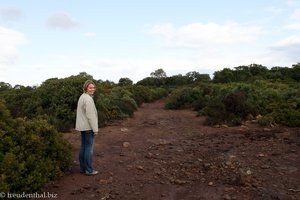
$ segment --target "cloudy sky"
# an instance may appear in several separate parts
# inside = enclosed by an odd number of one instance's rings
[[[238,0],[103,0],[25,0],[0,0],[0,82],[33,86],[38,85],[50,78],[63,78],[83,72],[90,74],[96,79],[107,80],[118,82],[120,78],[128,77],[135,82],[147,77],[158,68],[162,68],[170,76],[194,71],[211,74],[226,67],[232,68],[240,65],[261,64],[268,67],[279,66],[290,67],[300,61],[300,0],[251,0],[246,1]]]

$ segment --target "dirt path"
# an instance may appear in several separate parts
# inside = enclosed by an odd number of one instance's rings
[[[79,173],[78,154],[80,143],[79,134],[71,133],[65,135],[73,146],[74,165],[71,172],[59,180],[49,184],[44,191],[57,193],[58,199],[97,199],[106,200],[110,199],[131,200],[180,200],[187,199],[191,200],[202,199],[206,200],[223,199],[260,199],[264,200],[279,199],[300,199],[300,158],[299,154],[300,146],[300,128],[259,128],[254,124],[238,127],[226,127],[216,128],[208,127],[201,125],[204,119],[200,117],[195,117],[196,113],[188,110],[165,110],[161,101],[149,104],[145,104],[136,112],[134,117],[100,129],[100,134],[96,138],[94,150],[94,166],[101,174],[91,177]]]

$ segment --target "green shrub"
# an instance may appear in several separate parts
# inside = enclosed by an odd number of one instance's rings
[[[138,85],[136,86],[128,87],[127,89],[131,92],[133,96],[131,97],[134,99],[138,106],[145,102],[147,103],[153,101],[153,98],[151,89],[148,87],[140,85]]]
[[[193,106],[202,95],[202,91],[197,88],[185,87],[178,89],[173,91],[168,99],[165,104],[165,107],[169,109],[185,108],[189,108]]]
[[[98,113],[98,121],[99,127],[104,127],[109,119],[109,99],[107,98],[102,94],[100,94],[98,99],[95,102]]]
[[[64,171],[68,170],[71,165],[71,145],[62,138],[62,134],[57,132],[54,127],[45,120],[39,119],[28,120],[23,118],[12,119],[3,102],[0,102],[0,133],[1,137],[0,146],[0,191],[9,192],[37,192],[46,183],[50,180],[62,175]]]
[[[242,125],[243,123],[243,119],[240,117],[236,117],[236,116],[232,118],[230,122],[230,124],[234,125],[235,126]]]
[[[194,101],[193,106],[195,111],[200,111],[204,108],[205,108],[207,104],[208,96],[204,96],[203,98],[203,96],[199,96],[197,99],[197,100]]]
[[[228,117],[225,106],[221,101],[221,99],[213,97],[208,101],[207,105],[200,113],[205,116],[207,116],[207,117],[204,123],[206,125],[212,125],[221,124],[225,122]]]
[[[259,118],[258,117],[258,121],[257,119],[259,125],[264,126],[269,126],[274,123],[274,119],[272,115],[270,114],[268,115],[263,116]]]
[[[277,122],[284,125],[291,127],[299,127],[300,125],[300,110],[288,109],[281,109],[280,111],[276,112],[275,117],[275,122]]]
[[[132,117],[134,112],[136,111],[138,107],[135,101],[133,100],[135,99],[130,98],[130,97],[126,95],[124,96],[120,99],[118,100],[117,105],[120,109],[122,113],[126,116],[128,116]]]
[[[169,94],[169,90],[165,88],[159,87],[157,88],[153,88],[151,89],[152,97],[152,101],[158,100],[164,97],[165,97]]]

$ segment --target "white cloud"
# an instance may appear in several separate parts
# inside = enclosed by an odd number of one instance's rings
[[[0,64],[4,66],[5,65],[6,66],[12,64],[16,61],[17,57],[17,46],[23,44],[27,42],[27,40],[23,34],[19,32],[9,29],[5,28],[0,26]]]
[[[10,7],[6,7],[8,8],[0,8],[0,18],[3,18],[5,20],[19,20],[17,19],[21,18],[22,14],[21,10],[20,10],[16,8]]]
[[[291,16],[291,19],[296,20],[300,20],[300,8],[299,8],[295,10]]]
[[[294,62],[297,61],[297,62],[299,61],[300,49],[300,35],[292,35],[294,36],[290,36],[274,44],[271,48],[272,51],[279,53],[285,57],[287,59],[293,60]]]
[[[65,29],[70,29],[79,28],[80,26],[79,22],[73,19],[65,13],[56,13],[52,15],[47,19],[47,25],[51,27]]]
[[[290,6],[298,6],[299,4],[299,0],[287,0],[287,5]]]
[[[88,32],[84,33],[84,36],[89,37],[95,37],[96,35],[96,33],[92,32]]]
[[[293,22],[295,23],[291,23],[285,26],[286,29],[295,30],[300,30],[300,22]]]
[[[284,9],[282,8],[271,6],[273,7],[268,7],[266,10],[274,15],[278,15],[282,13],[283,13]]]
[[[284,27],[287,29],[296,30],[300,30],[300,8],[299,8],[295,10],[294,11],[291,15],[290,17],[291,21],[291,22]]]
[[[211,22],[206,24],[200,23],[196,23],[188,24],[178,28],[176,28],[171,24],[156,25],[148,30],[150,34],[161,36],[168,47],[182,47],[195,48],[208,47],[212,46],[214,47],[223,46],[255,41],[257,37],[261,32],[260,27],[250,26],[244,26],[234,22],[227,23],[223,25]]]
[[[289,46],[294,46],[299,45],[299,49],[300,47],[300,34],[299,36],[295,35],[291,36],[290,36],[280,41],[278,41],[274,46],[273,44],[273,48],[279,49],[286,48],[291,47]]]

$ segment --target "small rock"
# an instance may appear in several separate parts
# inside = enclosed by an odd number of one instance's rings
[[[208,184],[209,186],[213,186],[213,182],[209,182]]]
[[[140,170],[145,171],[143,166],[137,166],[136,168]]]
[[[228,160],[225,164],[228,166],[232,165],[233,164],[229,161]]]
[[[249,186],[249,184],[253,183],[253,179],[252,172],[250,169],[246,170],[240,169],[239,177],[238,180],[240,184],[245,186]]]
[[[124,148],[128,148],[130,145],[130,143],[128,142],[123,142],[123,146]]]
[[[152,158],[153,158],[153,154],[150,152],[148,152],[147,155],[144,156],[149,159]]]
[[[260,153],[256,156],[261,157],[263,157],[266,156],[262,153]]]
[[[245,125],[242,125],[239,127],[244,128],[249,128]]]
[[[110,176],[108,179],[102,179],[98,182],[101,184],[109,184],[113,182],[113,177]]]
[[[231,200],[231,197],[227,194],[223,196],[223,199],[226,200]]]
[[[160,145],[164,145],[171,144],[171,142],[165,139],[158,139],[158,144]]]
[[[121,128],[121,130],[120,128],[121,132],[128,132],[128,129],[126,128]]]
[[[88,185],[83,186],[83,188],[89,190],[87,189],[91,189],[91,185],[90,184],[86,184]]]
[[[256,116],[256,119],[258,119],[262,117],[260,114]]]
[[[187,183],[187,181],[177,179],[173,181],[175,182],[173,183],[181,185]]]
[[[209,163],[204,163],[203,166],[205,170],[209,170],[211,166],[211,164]]]
[[[254,116],[250,113],[249,113],[246,118],[248,120],[254,120]]]

